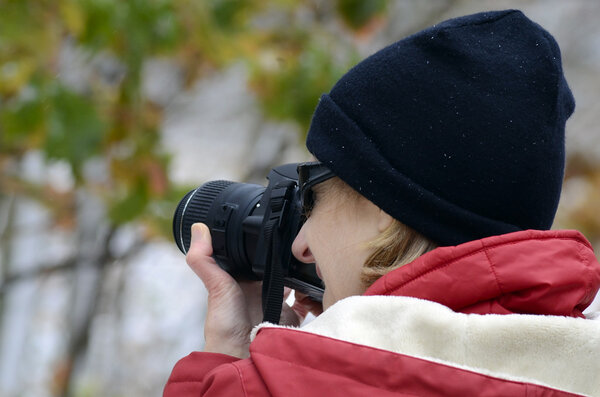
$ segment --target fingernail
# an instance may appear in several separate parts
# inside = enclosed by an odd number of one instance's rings
[[[198,240],[202,239],[204,237],[204,233],[205,225],[201,223],[195,223],[192,225],[191,232],[191,241]]]

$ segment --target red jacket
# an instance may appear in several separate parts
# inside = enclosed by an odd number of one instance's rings
[[[264,324],[255,329],[249,359],[242,360],[221,354],[194,352],[177,363],[164,390],[164,396],[310,396],[485,395],[569,395],[573,393],[600,395],[600,322],[583,319],[582,311],[591,303],[600,286],[600,266],[588,241],[577,231],[524,231],[479,240],[452,247],[439,248],[382,277],[362,297],[351,297],[340,301],[303,328],[287,328]],[[506,316],[495,316],[490,314],[513,314]]]

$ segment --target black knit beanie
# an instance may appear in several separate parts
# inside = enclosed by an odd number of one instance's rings
[[[516,10],[476,14],[449,20],[417,33],[383,49],[356,65],[339,80],[328,95],[323,95],[314,113],[307,139],[307,148],[338,176],[365,197],[394,217],[441,245],[453,245],[489,236],[527,229],[550,229],[557,208],[564,172],[564,132],[566,120],[574,110],[574,100],[563,74],[559,47],[550,34]]]

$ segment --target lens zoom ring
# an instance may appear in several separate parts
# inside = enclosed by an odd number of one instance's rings
[[[235,182],[219,180],[206,183],[196,190],[190,200],[186,203],[181,202],[179,206],[183,206],[180,233],[183,246],[179,248],[187,254],[191,239],[191,227],[193,223],[200,222],[206,223],[208,212],[214,201],[222,191]]]

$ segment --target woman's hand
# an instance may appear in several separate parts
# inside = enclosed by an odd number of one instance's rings
[[[309,312],[315,316],[319,316],[323,312],[323,308],[322,303],[314,300],[309,296],[299,292],[295,290],[295,301],[292,307],[293,311],[297,314],[299,318],[304,319]]]
[[[208,304],[206,320],[204,325],[205,345],[204,351],[227,354],[235,357],[244,358],[249,356],[250,333],[253,327],[262,321],[262,282],[238,282],[225,271],[219,267],[212,256],[212,243],[209,229],[205,224],[197,223],[192,226],[192,235],[190,247],[186,257],[187,263],[203,282],[208,292]],[[294,311],[284,302],[280,323],[287,325],[299,325],[309,310],[294,304]]]
[[[205,343],[205,351],[221,353],[237,357],[244,358],[248,356],[249,336],[252,327],[262,321],[261,294],[261,282],[237,282],[225,271],[219,267],[212,256],[212,243],[209,229],[205,224],[197,223],[192,226],[192,235],[190,247],[186,257],[187,263],[203,282],[208,292],[208,302],[207,315],[204,327]]]

